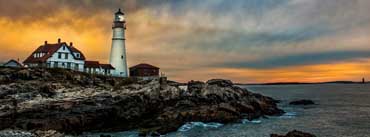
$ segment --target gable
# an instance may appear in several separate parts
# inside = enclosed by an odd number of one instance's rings
[[[72,54],[72,52],[64,42],[62,45],[61,43],[61,45],[54,53],[54,54],[59,52],[63,53],[67,53]]]
[[[78,57],[76,56],[76,52],[72,51],[71,47],[65,44],[62,44],[57,51],[52,54],[47,60],[48,61],[67,61],[72,62],[80,60],[84,60],[80,58],[81,56]],[[79,53],[77,53],[77,54],[81,54]]]

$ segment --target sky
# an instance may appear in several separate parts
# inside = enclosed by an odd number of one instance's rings
[[[214,78],[232,79],[234,82],[247,83],[276,82],[314,82],[348,80],[359,81],[364,77],[370,80],[370,0],[364,0],[10,0],[0,0],[0,62],[5,62],[11,58],[23,60],[27,57],[46,40],[50,43],[56,43],[58,38],[66,42],[73,42],[75,47],[81,50],[89,60],[97,60],[103,63],[108,63],[111,45],[113,13],[122,8],[126,15],[127,24],[126,37],[127,59],[130,67],[139,63],[147,63],[160,67],[162,72],[172,80],[183,82],[191,80],[206,80]]]

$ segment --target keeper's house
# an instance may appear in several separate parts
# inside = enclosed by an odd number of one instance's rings
[[[45,41],[44,45],[39,46],[23,63],[27,67],[38,67],[57,68],[61,68],[68,69],[96,74],[112,75],[110,74],[115,69],[109,64],[101,64],[96,61],[85,61],[86,59],[83,53],[79,50],[73,46],[73,43],[68,44],[58,39],[58,43],[50,44]]]

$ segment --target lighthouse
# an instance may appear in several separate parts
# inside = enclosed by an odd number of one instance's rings
[[[112,39],[112,43],[110,57],[110,63],[115,69],[114,73],[113,71],[113,76],[122,77],[128,77],[126,54],[125,41],[125,29],[126,29],[124,13],[123,13],[120,8],[114,15],[114,19],[112,27],[113,33]]]

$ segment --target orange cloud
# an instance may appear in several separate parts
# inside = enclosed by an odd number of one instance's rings
[[[197,19],[205,18],[199,21],[201,25],[197,26],[185,21],[188,18],[174,17],[167,15],[153,15],[153,11],[149,9],[141,9],[128,14],[127,31],[127,46],[128,62],[130,66],[143,62],[147,62],[160,67],[163,72],[171,79],[183,82],[191,80],[206,80],[212,78],[220,78],[231,79],[238,82],[290,82],[294,81],[301,82],[313,82],[339,80],[357,80],[363,77],[370,77],[370,73],[368,69],[370,66],[370,61],[366,60],[351,62],[340,62],[336,63],[296,66],[287,66],[282,68],[258,69],[243,68],[239,69],[235,68],[227,68],[209,67],[210,64],[226,62],[231,60],[240,61],[246,61],[276,56],[282,56],[294,53],[298,54],[303,53],[322,51],[331,51],[335,49],[347,50],[352,48],[368,50],[367,46],[370,42],[369,31],[359,28],[350,34],[359,34],[350,36],[342,34],[341,36],[326,37],[286,46],[285,43],[278,43],[282,45],[249,45],[246,43],[237,49],[230,50],[229,47],[233,45],[233,40],[229,43],[223,43],[224,37],[228,37],[227,28],[217,28],[219,24],[210,22],[214,19],[209,16],[199,16],[194,14],[189,14],[190,18],[197,16]],[[102,10],[98,12],[94,12],[91,16],[80,16],[77,12],[70,8],[62,8],[59,11],[44,17],[35,19],[28,17],[20,19],[16,19],[0,17],[0,34],[3,34],[0,38],[0,60],[5,61],[12,58],[16,58],[25,59],[29,54],[46,40],[50,43],[56,42],[58,38],[62,38],[62,41],[73,42],[76,47],[83,51],[87,58],[91,60],[98,60],[102,62],[108,62],[109,55],[111,44],[111,31],[112,13],[108,11]],[[232,19],[222,18],[227,23],[232,22]],[[133,0],[131,5],[136,5]]]
[[[370,77],[370,70],[368,69],[370,66],[370,60],[365,60],[360,63],[351,63],[345,62],[332,64],[328,64],[308,65],[302,66],[288,67],[273,69],[266,69],[262,70],[254,69],[233,69],[227,68],[214,70],[214,71],[227,76],[231,79],[238,81],[251,82],[249,83],[256,82],[321,82],[343,80],[349,80],[358,81],[365,77]]]
[[[50,43],[55,43],[59,37],[64,41],[69,42],[74,42],[74,45],[83,51],[89,59],[97,59],[105,62],[109,54],[110,41],[109,40],[109,33],[99,24],[104,21],[109,22],[106,17],[105,13],[97,14],[87,18],[80,18],[72,12],[68,10],[63,10],[57,14],[58,15],[45,17],[40,20],[12,20],[8,18],[0,18],[0,26],[2,26],[0,30],[2,37],[0,37],[0,50],[4,53],[10,53],[8,54],[1,54],[0,59],[4,60],[12,58],[16,58],[25,59],[29,54],[46,40]],[[110,26],[106,26],[108,29]]]

